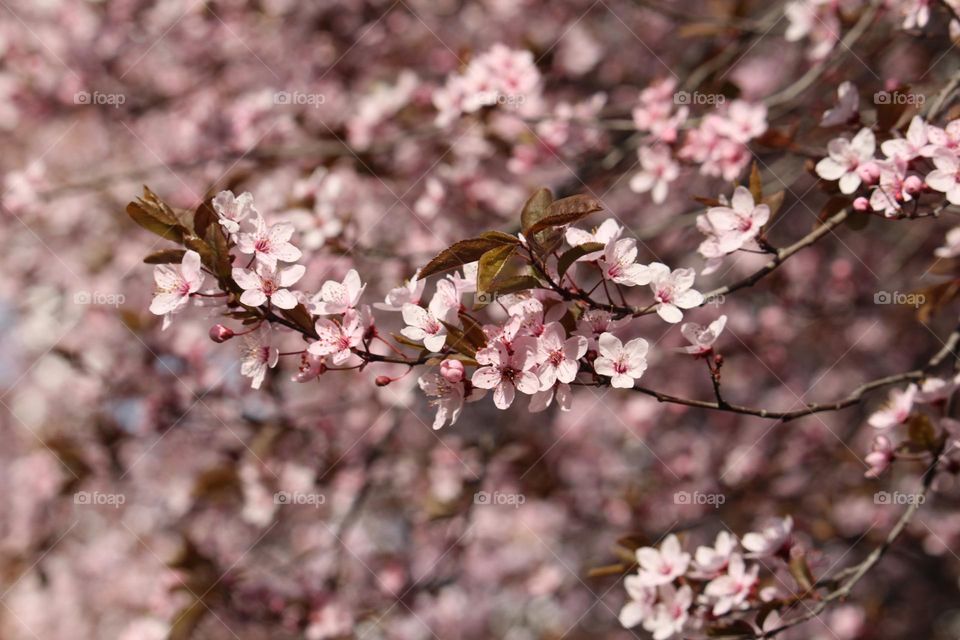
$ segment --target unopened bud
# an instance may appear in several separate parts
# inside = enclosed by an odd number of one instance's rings
[[[861,165],[857,168],[857,173],[866,184],[873,184],[879,179],[881,171],[879,165],[874,162],[869,162]]]
[[[861,212],[869,211],[870,205],[869,200],[866,198],[861,196],[854,200],[853,205],[854,210]]]
[[[209,335],[211,340],[218,343],[223,343],[234,337],[234,332],[229,328],[221,324],[218,324],[210,328]]]
[[[462,362],[458,360],[445,360],[441,363],[440,368],[441,374],[443,378],[452,384],[456,384],[462,381],[464,377],[464,366]]]
[[[919,176],[911,175],[904,180],[903,185],[903,190],[911,195],[916,194],[923,190],[924,186],[924,182]]]
[[[375,383],[378,387],[384,387],[390,384],[394,380],[388,376],[381,375],[376,378]]]

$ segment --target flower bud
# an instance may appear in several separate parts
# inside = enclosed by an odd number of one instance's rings
[[[464,376],[464,364],[458,360],[445,360],[441,363],[440,370],[442,377],[452,384],[456,384],[463,380]]]
[[[217,343],[223,343],[235,336],[234,332],[229,328],[221,324],[218,324],[210,328],[209,335],[211,340]]]
[[[911,175],[904,180],[903,185],[903,190],[911,195],[916,194],[923,190],[924,186],[923,180],[918,175]]]
[[[394,380],[388,376],[382,375],[376,378],[375,383],[378,387],[384,387],[390,384]]]
[[[853,206],[854,210],[862,212],[868,211],[870,208],[870,204],[868,199],[862,196],[854,199]]]
[[[881,171],[879,165],[875,162],[868,162],[857,167],[857,172],[865,184],[874,184],[879,179]]]

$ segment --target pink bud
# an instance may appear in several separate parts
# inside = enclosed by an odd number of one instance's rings
[[[864,197],[859,197],[854,200],[853,205],[854,210],[862,212],[870,210],[870,204],[868,199]]]
[[[463,363],[457,360],[444,360],[440,365],[441,374],[449,383],[456,384],[463,380],[464,376],[464,367]]]
[[[910,194],[916,194],[923,190],[924,186],[924,182],[919,176],[911,175],[904,180],[903,185],[903,190]]]
[[[378,387],[384,387],[390,384],[394,380],[388,376],[382,375],[376,378],[375,383]]]
[[[857,167],[857,172],[865,184],[873,184],[879,179],[881,171],[879,165],[874,162],[868,162]]]
[[[221,324],[218,324],[210,328],[209,335],[211,340],[218,343],[223,343],[235,336],[234,332],[229,328]]]

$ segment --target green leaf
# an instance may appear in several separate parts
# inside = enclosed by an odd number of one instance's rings
[[[182,249],[169,249],[155,252],[150,254],[144,258],[143,262],[147,264],[180,264],[186,251]]]
[[[420,272],[420,279],[445,271],[457,268],[461,266],[479,260],[488,251],[509,244],[515,245],[519,244],[519,240],[513,236],[499,232],[487,232],[478,237],[457,242],[435,256]]]
[[[552,202],[547,210],[547,214],[531,226],[528,230],[528,234],[534,234],[549,228],[562,226],[576,222],[593,213],[602,210],[602,205],[595,198],[585,195],[577,195]]]
[[[517,252],[518,245],[503,245],[490,250],[483,254],[480,259],[477,274],[477,291],[490,291],[492,283],[502,275],[509,259]]]
[[[603,251],[604,247],[603,243],[590,242],[572,248],[561,255],[558,261],[558,272],[560,281],[571,266],[579,259],[588,254]]]
[[[548,214],[548,209],[553,201],[553,195],[548,188],[543,187],[537,190],[527,201],[522,209],[521,218],[521,228],[525,236],[531,234],[528,230]]]

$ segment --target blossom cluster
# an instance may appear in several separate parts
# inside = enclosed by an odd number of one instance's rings
[[[792,536],[793,520],[788,516],[773,521],[758,532],[746,533],[740,541],[728,531],[720,531],[713,546],[699,546],[693,554],[685,551],[676,534],[669,534],[658,547],[640,547],[636,551],[637,572],[627,576],[624,582],[628,598],[619,615],[620,623],[627,628],[642,626],[656,640],[666,640],[694,632],[702,632],[707,622],[728,621],[785,596],[777,586],[760,587],[760,566],[771,572],[768,562],[789,562],[796,549]],[[756,625],[758,632],[768,630]]]

